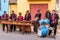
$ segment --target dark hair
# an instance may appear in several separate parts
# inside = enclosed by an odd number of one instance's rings
[[[6,13],[6,11],[3,12]]]
[[[29,10],[25,11],[28,12],[29,12]]]
[[[40,9],[38,10],[36,11],[39,12],[40,12],[41,9]]]
[[[18,14],[21,15],[21,12]]]
[[[43,25],[47,23],[45,22],[42,23]]]
[[[55,13],[55,10],[51,10],[54,11]]]
[[[12,12],[14,12],[13,10]]]

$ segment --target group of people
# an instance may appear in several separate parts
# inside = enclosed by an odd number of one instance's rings
[[[59,18],[59,17],[55,10],[51,10],[53,11],[51,13],[48,9],[45,15],[45,18],[43,19],[47,19],[51,22],[49,23],[50,27],[54,27],[54,31],[53,29],[54,33],[54,37],[56,35],[58,22]],[[35,31],[36,33],[39,26],[40,26],[38,22],[39,22],[40,19],[41,21],[41,15],[40,10],[36,11],[38,12],[35,17],[39,18],[38,19],[35,23],[36,24],[35,27]],[[52,30],[49,30],[48,36],[49,35],[50,36],[52,32]]]
[[[14,12],[14,11],[11,12],[13,13],[9,16],[6,12],[5,10],[4,13],[1,17],[1,20],[8,20],[17,21],[15,20],[20,21],[24,21],[22,20],[30,21],[31,20],[31,16],[29,12],[30,11],[26,11],[25,18],[23,18],[23,17],[20,12],[18,18],[17,16]],[[6,32],[11,31],[9,32],[16,31],[16,25],[10,25],[10,30],[8,29],[8,25],[7,24],[3,24],[3,31],[5,31],[5,26],[7,30]]]
[[[6,11],[4,11],[4,14],[1,17],[2,20],[12,20],[15,21],[18,20],[18,21],[23,21],[23,20],[30,21],[31,20],[31,15],[29,11],[26,11],[25,18],[23,18],[23,16],[21,15],[22,13],[19,13],[19,16],[17,17],[17,15],[14,13],[14,11],[12,11],[12,14],[10,16],[6,13]],[[57,15],[55,10],[52,10],[52,13],[48,9],[47,12],[46,12],[45,17],[50,20],[50,27],[54,27],[54,35],[56,35],[56,32],[57,32],[58,19],[59,20],[59,17],[58,14]],[[8,30],[8,25],[7,24],[3,24],[3,31],[5,31],[5,25],[7,29],[7,32],[10,31],[12,32],[13,30],[15,31],[16,30],[16,26],[15,25],[11,25],[10,30]],[[36,13],[35,18],[38,18],[38,20],[35,21],[38,21],[41,20],[41,17],[42,16],[40,11],[41,11],[41,9],[37,10],[37,13]],[[37,24],[35,25],[34,30],[35,32],[37,32],[37,29],[39,24],[37,22],[34,23]],[[52,31],[51,30],[49,30],[49,35],[51,34]],[[36,25],[38,25],[36,26]]]

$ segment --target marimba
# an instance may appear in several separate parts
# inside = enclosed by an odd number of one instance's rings
[[[12,25],[16,25],[18,28],[21,28],[23,35],[25,31],[31,31],[31,27],[32,23],[31,21],[14,21],[4,20],[0,20],[0,24],[5,24]],[[18,26],[19,26],[20,27],[18,27]]]

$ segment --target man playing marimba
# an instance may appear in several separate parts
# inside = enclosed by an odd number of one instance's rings
[[[7,15],[5,10],[4,13],[2,16],[2,20],[8,20],[9,16],[8,13]],[[7,30],[6,32],[8,32],[8,25],[7,24],[3,24],[3,31],[5,31],[5,25]]]
[[[11,21],[16,21],[17,16],[14,12],[13,10],[12,13],[10,16]],[[15,25],[11,25],[10,30],[11,28],[11,33],[14,28],[14,32],[16,30],[16,26]]]

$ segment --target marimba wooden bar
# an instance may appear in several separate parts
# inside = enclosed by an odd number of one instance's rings
[[[26,28],[27,32],[29,29],[31,32],[31,28],[32,22],[30,21],[14,21],[4,20],[0,20],[0,24],[4,24],[13,25],[19,26],[19,28],[22,27],[22,33],[24,34]],[[27,28],[28,28],[28,29],[27,30]]]

